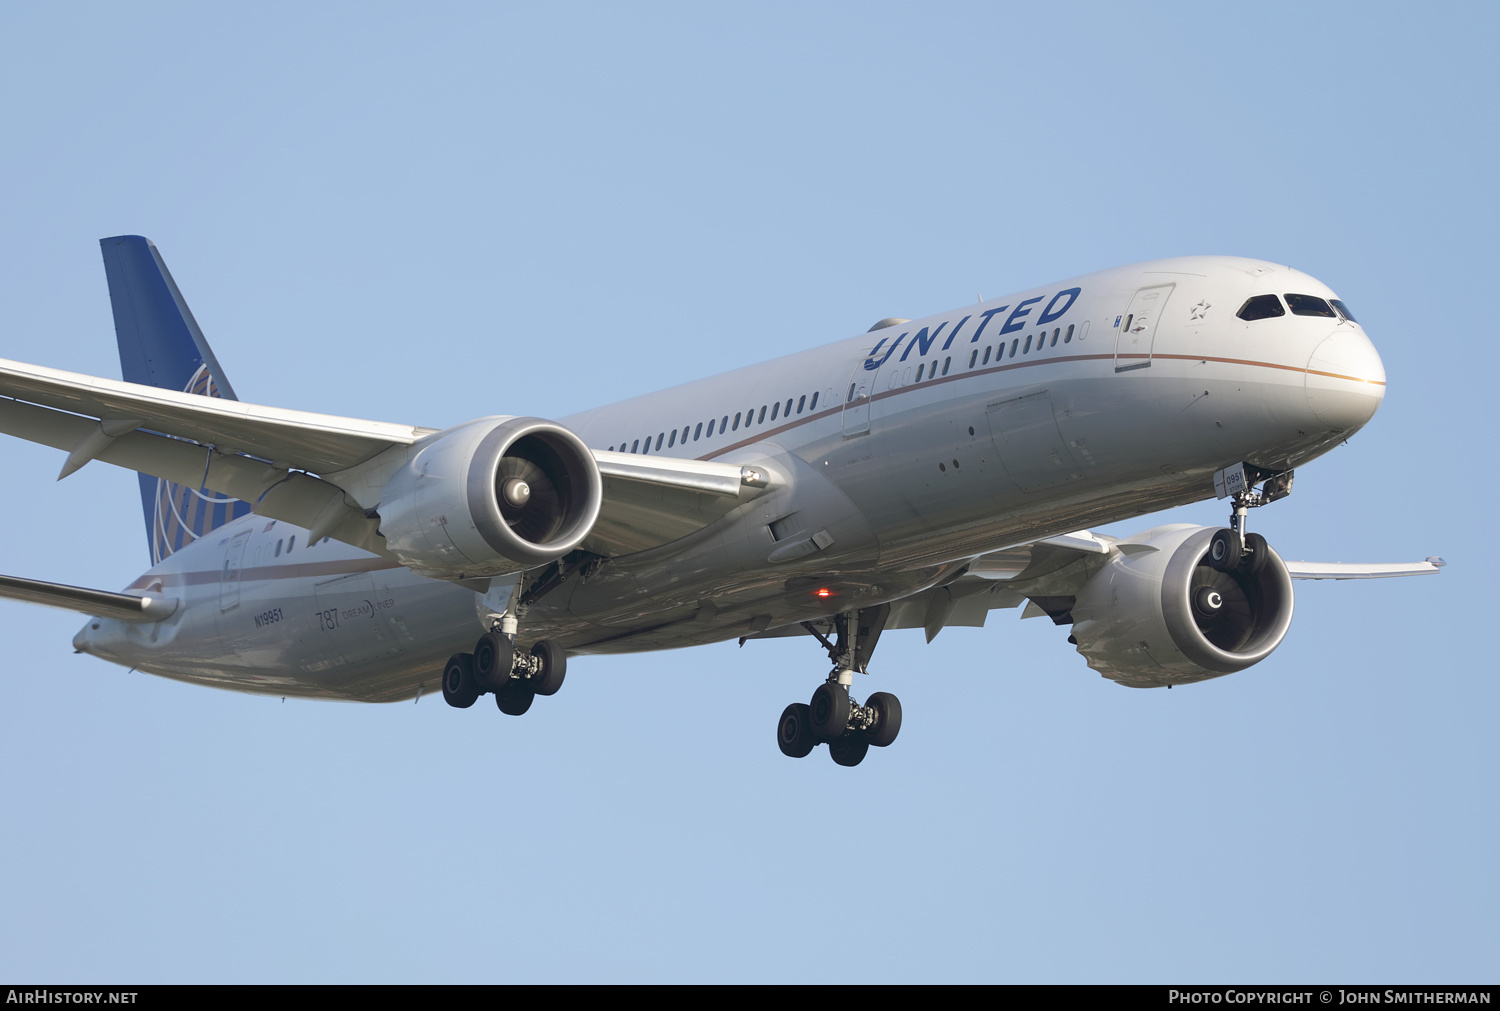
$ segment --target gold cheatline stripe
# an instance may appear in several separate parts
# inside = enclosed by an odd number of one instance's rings
[[[1198,361],[1242,365],[1305,373],[1384,387],[1386,382],[1293,366],[1261,361],[1197,355],[1141,354],[1118,355],[1110,353],[1037,358],[1032,360],[960,372],[873,394],[866,399],[870,402],[946,383],[1033,366],[1097,360],[1150,360],[1154,358],[1169,360]],[[742,440],[696,458],[705,461],[754,444],[797,427],[841,413],[848,402],[758,433],[755,437]]]

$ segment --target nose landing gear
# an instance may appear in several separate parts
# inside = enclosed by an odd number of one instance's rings
[[[1273,473],[1244,463],[1219,471],[1213,477],[1218,498],[1230,498],[1232,502],[1230,526],[1217,531],[1210,542],[1207,558],[1211,567],[1225,573],[1242,571],[1255,576],[1263,570],[1269,557],[1269,548],[1263,536],[1245,531],[1248,509],[1267,505],[1291,494],[1294,472]],[[1262,490],[1257,492],[1254,486],[1263,482]]]
[[[854,673],[867,673],[865,668],[889,614],[889,604],[853,612],[840,613],[834,617],[836,641],[830,642],[816,626],[804,622],[804,627],[824,645],[835,667],[826,681],[817,688],[808,704],[795,703],[786,707],[778,721],[777,738],[781,753],[794,758],[806,757],[819,744],[827,744],[835,764],[852,767],[860,764],[871,746],[886,747],[895,741],[901,727],[901,705],[895,694],[880,692],[870,695],[862,706],[850,697]]]

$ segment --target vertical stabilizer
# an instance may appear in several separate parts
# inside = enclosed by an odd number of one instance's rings
[[[154,243],[142,236],[117,236],[100,240],[112,307],[123,378],[126,382],[232,400],[237,398]],[[157,563],[191,541],[249,511],[251,505],[202,488],[190,488],[143,474],[139,477],[152,564]]]

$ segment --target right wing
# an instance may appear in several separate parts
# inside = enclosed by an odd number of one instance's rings
[[[1436,574],[1446,563],[1441,557],[1432,556],[1421,562],[1408,563],[1325,563],[1298,561],[1284,562],[1292,579],[1354,579],[1385,578]]]
[[[1138,546],[1109,536],[1081,530],[981,556],[970,562],[963,574],[950,582],[892,603],[885,628],[924,628],[929,643],[943,628],[954,626],[983,627],[989,611],[1026,605],[1022,618],[1049,616],[1056,622],[1070,621],[1071,598],[1089,578],[1110,561],[1111,553],[1129,553]],[[1285,561],[1292,579],[1364,579],[1436,574],[1446,563],[1436,556],[1417,563],[1326,563]],[[806,634],[801,625],[792,625],[747,637],[762,638]]]

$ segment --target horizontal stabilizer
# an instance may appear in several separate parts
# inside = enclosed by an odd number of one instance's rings
[[[154,597],[107,591],[4,575],[0,575],[0,598],[13,599],[76,611],[90,615],[134,622],[159,622],[169,617],[177,610],[178,602],[176,598]]]

